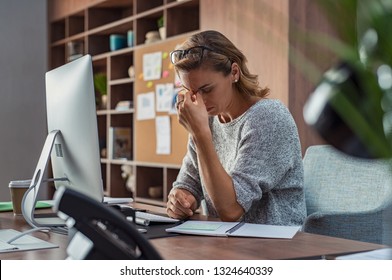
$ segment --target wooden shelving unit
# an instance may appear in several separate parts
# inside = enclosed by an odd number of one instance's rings
[[[66,0],[56,0],[51,3],[50,11],[58,11],[65,8],[67,4],[80,6],[71,7],[72,12],[64,12],[64,16],[51,18],[49,25],[49,67],[53,69],[67,63],[69,55],[68,44],[72,42],[82,42],[83,53],[92,55],[94,73],[105,73],[108,79],[107,88],[107,103],[105,107],[97,107],[97,114],[99,137],[102,148],[106,147],[109,140],[110,127],[129,127],[131,131],[132,147],[131,158],[126,160],[112,159],[106,153],[101,160],[102,172],[105,194],[115,197],[121,197],[132,195],[125,187],[125,181],[121,175],[121,166],[125,164],[133,167],[136,190],[133,195],[136,201],[140,201],[157,205],[165,205],[167,195],[178,173],[181,164],[181,160],[186,150],[187,133],[182,129],[176,121],[175,116],[171,116],[172,144],[171,154],[167,156],[160,156],[155,154],[155,148],[154,121],[139,121],[135,119],[137,95],[145,90],[145,81],[139,77],[142,72],[141,56],[151,51],[169,51],[193,32],[199,30],[199,0],[132,0],[82,1],[71,4]],[[134,46],[114,51],[110,51],[109,39],[111,34],[119,34],[126,35],[128,30],[134,30]],[[167,37],[163,40],[149,44],[145,44],[145,34],[150,31],[158,30],[157,20],[163,16],[165,24]],[[163,186],[163,194],[161,198],[150,198],[147,189],[151,186]],[[124,111],[115,110],[118,101],[131,101],[133,107]],[[174,82],[174,70],[168,68],[170,78],[162,78],[162,82]],[[134,66],[135,72],[135,77],[129,77],[128,70],[130,66]],[[167,67],[169,59],[163,60],[163,67]],[[139,153],[142,149],[143,156]]]

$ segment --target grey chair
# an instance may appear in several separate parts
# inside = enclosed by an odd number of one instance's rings
[[[304,168],[304,182],[307,212],[307,217],[303,226],[303,231],[307,232],[368,242],[392,245],[392,205],[391,201],[392,191],[392,171],[391,166],[387,161],[379,160],[366,160],[352,157],[344,154],[328,145],[317,145],[308,148],[303,158]]]

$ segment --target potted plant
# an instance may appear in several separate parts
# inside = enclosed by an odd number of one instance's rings
[[[107,106],[107,78],[106,74],[102,73],[97,73],[95,74],[94,75],[94,87],[96,92],[97,102],[97,106],[98,104],[100,108],[105,109]]]
[[[345,129],[342,134],[342,128],[336,129],[327,135],[323,135],[324,139],[345,152],[355,156],[377,158],[392,158],[392,134],[390,116],[392,115],[391,78],[392,57],[389,52],[392,41],[389,28],[392,24],[392,6],[385,1],[380,0],[366,1],[353,0],[342,3],[335,1],[321,1],[317,2],[324,11],[339,37],[333,38],[324,34],[316,36],[317,42],[322,44],[327,50],[334,51],[341,61],[340,65],[330,68],[324,75],[322,80],[311,96],[315,96],[321,87],[330,86],[329,90],[322,92],[323,96],[328,96],[327,102],[328,110],[332,111]],[[347,142],[343,145],[345,139],[339,138],[338,133],[342,135],[349,135],[358,142],[354,145],[348,146]],[[309,97],[307,108],[314,104]],[[323,123],[327,123],[325,113],[323,112]],[[320,131],[322,126],[311,125]],[[345,21],[337,20],[345,16]],[[330,40],[327,45],[325,38]],[[351,139],[349,143],[355,143]],[[328,116],[331,120],[333,116]]]
[[[159,33],[162,40],[166,39],[166,29],[164,21],[164,17],[163,15],[157,20],[157,24],[159,29]]]

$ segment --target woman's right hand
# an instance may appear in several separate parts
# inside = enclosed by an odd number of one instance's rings
[[[189,91],[183,91],[177,95],[177,114],[179,123],[193,136],[200,134],[211,133],[210,130],[208,120],[208,113],[201,94],[197,92],[198,93],[193,93]]]
[[[176,219],[184,219],[193,215],[197,207],[197,202],[194,196],[188,191],[184,189],[176,188],[172,189],[168,196],[168,199],[166,211],[169,216]]]

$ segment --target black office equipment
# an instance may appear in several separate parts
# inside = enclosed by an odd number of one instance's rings
[[[58,212],[60,216],[64,216],[68,224],[77,230],[69,244],[68,251],[70,259],[110,259],[114,260],[127,259],[161,259],[160,255],[144,236],[140,233],[132,223],[128,222],[124,216],[116,210],[96,201],[89,197],[74,190],[62,187],[56,191],[54,209]]]

